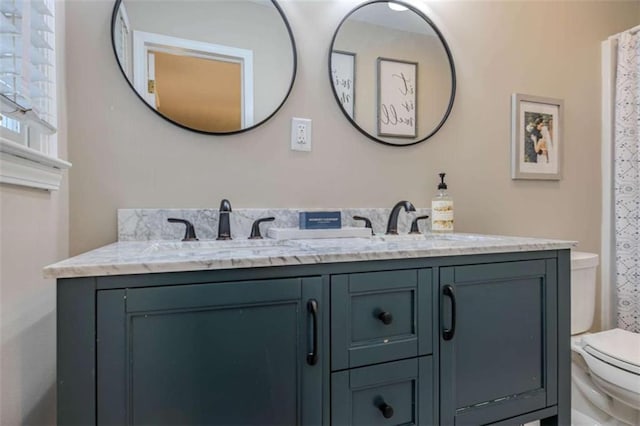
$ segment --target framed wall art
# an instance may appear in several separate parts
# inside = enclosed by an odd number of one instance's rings
[[[520,94],[512,94],[512,124],[511,137],[512,141],[511,178],[516,179],[561,180],[563,146],[563,100]]]
[[[417,138],[417,81],[418,63],[378,57],[377,61],[378,93],[378,111],[377,118],[378,136],[382,136],[406,138]]]
[[[337,96],[342,107],[349,117],[354,119],[355,115],[355,82],[356,54],[350,52],[334,50],[331,56],[331,64],[332,80]]]

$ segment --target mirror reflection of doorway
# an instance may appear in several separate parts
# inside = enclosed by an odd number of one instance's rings
[[[242,88],[241,75],[242,71],[240,63],[150,51],[149,55],[155,56],[154,60],[149,60],[149,65],[154,64],[156,109],[164,115],[185,126],[206,131],[226,132],[240,129],[242,125]]]
[[[253,53],[249,50],[178,38],[169,36],[138,31],[133,31],[133,78],[136,91],[144,98],[146,102],[164,116],[186,127],[206,132],[233,132],[253,125]]]

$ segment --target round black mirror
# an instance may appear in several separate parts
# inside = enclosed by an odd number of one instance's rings
[[[425,141],[440,129],[450,114],[454,102],[456,87],[456,76],[452,55],[442,34],[425,14],[411,5],[400,1],[375,0],[363,4],[351,11],[341,22],[334,35],[329,55],[329,74],[334,95],[347,119],[363,134],[375,141],[392,146],[406,146]]]
[[[128,83],[140,99],[157,114],[180,127],[206,134],[226,135],[247,131],[264,123],[280,109],[289,95],[296,75],[297,59],[295,42],[287,19],[276,0],[117,0],[112,15],[112,45],[120,68]]]

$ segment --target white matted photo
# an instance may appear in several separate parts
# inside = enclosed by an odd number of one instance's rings
[[[378,57],[377,61],[378,91],[378,136],[385,136],[405,138],[415,138],[417,134],[417,73],[418,63]]]
[[[331,56],[331,70],[332,80],[336,95],[343,109],[348,116],[353,119],[355,116],[355,81],[356,53],[333,50]]]
[[[559,99],[548,98],[519,94],[512,94],[512,179],[560,180],[563,146],[562,132],[563,128],[563,101]]]

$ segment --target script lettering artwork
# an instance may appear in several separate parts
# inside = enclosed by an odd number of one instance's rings
[[[355,59],[355,55],[347,52],[333,52],[331,62],[332,82],[337,97],[345,112],[353,119],[354,113],[355,83],[354,79]]]
[[[351,105],[353,101],[353,82],[351,78],[347,78],[341,77],[336,69],[332,69],[333,79],[333,83],[339,98],[341,104],[347,111],[347,105]]]
[[[379,129],[380,135],[407,137],[416,137],[416,97],[415,64],[411,64],[389,61],[381,61],[380,68],[380,80]],[[396,68],[404,68],[399,70]]]

